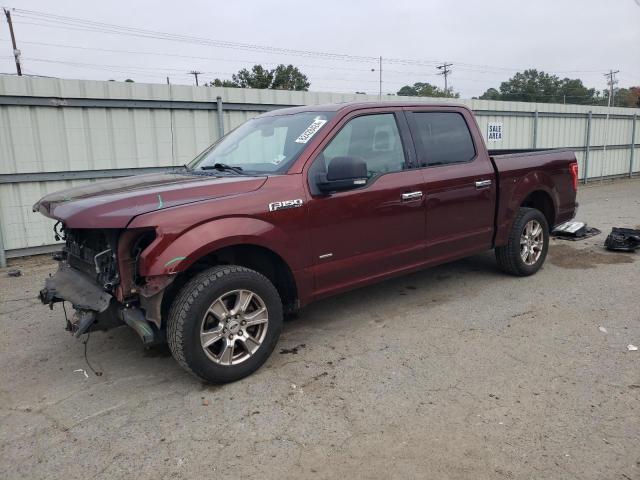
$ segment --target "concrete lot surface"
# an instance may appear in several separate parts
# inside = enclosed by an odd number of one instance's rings
[[[276,351],[263,369],[245,380],[225,386],[206,386],[182,371],[164,349],[144,350],[134,332],[127,328],[92,334],[88,347],[89,362],[104,375],[95,376],[84,361],[83,344],[64,331],[64,316],[59,304],[51,312],[34,298],[54,264],[44,257],[14,261],[10,267],[22,269],[22,277],[12,278],[0,269],[0,479],[168,478],[387,478],[482,479],[640,479],[640,351],[628,351],[628,344],[640,345],[640,254],[608,253],[601,246],[611,226],[640,226],[640,180],[581,188],[579,219],[602,229],[604,234],[579,242],[553,241],[545,268],[531,278],[512,278],[497,271],[492,252],[322,301],[304,310],[298,319],[288,322]]]

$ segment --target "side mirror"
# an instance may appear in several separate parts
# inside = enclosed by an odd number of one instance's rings
[[[366,184],[368,175],[366,162],[361,158],[349,156],[339,156],[332,159],[328,166],[326,175],[322,174],[318,176],[317,185],[318,189],[323,193],[327,193],[347,190],[359,187]]]

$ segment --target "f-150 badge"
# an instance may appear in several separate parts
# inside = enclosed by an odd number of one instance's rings
[[[293,200],[287,200],[275,202],[269,204],[269,211],[274,211],[283,209],[296,208],[300,207],[304,204],[302,199],[295,199]]]

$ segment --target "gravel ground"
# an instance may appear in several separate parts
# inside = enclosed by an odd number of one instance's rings
[[[298,319],[288,322],[276,351],[262,369],[243,381],[224,386],[206,386],[183,372],[164,349],[144,350],[134,332],[127,328],[92,335],[88,347],[89,362],[103,375],[95,376],[84,361],[83,344],[64,331],[64,314],[58,304],[52,312],[34,299],[44,279],[55,267],[46,256],[11,262],[23,275],[13,279],[0,269],[0,478],[138,478],[334,478],[517,478],[640,479],[640,351],[627,351],[627,344],[640,345],[640,254],[610,253],[601,246],[611,226],[640,227],[640,180],[581,188],[579,219],[603,229],[603,234],[581,242],[553,241],[545,268],[531,278],[513,278],[498,272],[491,252],[325,300],[305,309]]]

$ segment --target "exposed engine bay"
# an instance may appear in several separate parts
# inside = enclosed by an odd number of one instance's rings
[[[74,314],[71,319],[67,318],[67,329],[77,337],[94,330],[107,330],[125,324],[129,325],[138,333],[145,344],[163,342],[163,335],[161,331],[160,306],[165,287],[171,283],[172,278],[154,278],[148,285],[145,279],[138,276],[138,264],[142,251],[156,238],[152,230],[140,231],[109,229],[67,229],[59,222],[54,228],[56,240],[64,240],[65,244],[60,252],[56,252],[53,257],[60,263],[57,273],[46,280],[45,287],[40,293],[40,300],[52,308],[54,303],[67,301],[73,306]]]

